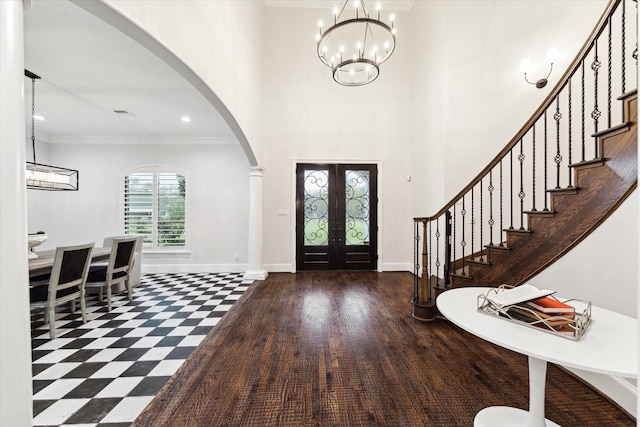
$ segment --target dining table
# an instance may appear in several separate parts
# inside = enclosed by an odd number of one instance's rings
[[[591,306],[592,322],[581,339],[577,341],[509,321],[503,318],[487,314],[478,309],[479,295],[486,295],[487,288],[475,287],[468,287],[449,290],[441,294],[437,300],[437,307],[446,318],[459,327],[485,340],[502,347],[528,356],[529,372],[529,410],[506,406],[490,406],[477,413],[474,422],[474,427],[560,427],[557,423],[545,418],[545,387],[547,363],[551,362],[567,368],[626,378],[638,379],[638,324],[637,319],[596,306]],[[492,378],[499,378],[501,372],[494,372]],[[500,385],[500,381],[493,381],[494,386]],[[566,416],[570,418],[569,410]]]
[[[36,258],[29,259],[29,278],[45,275],[51,273],[55,254],[55,249],[51,250],[48,250],[37,252],[38,257]],[[91,260],[92,263],[108,261],[112,248],[110,247],[94,247],[92,251]]]

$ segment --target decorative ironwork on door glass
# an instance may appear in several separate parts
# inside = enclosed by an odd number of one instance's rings
[[[329,217],[328,214],[329,179],[328,170],[304,170],[304,244],[308,246],[318,246],[327,245],[329,237],[328,232]]]
[[[345,170],[345,239],[347,245],[369,245],[370,215],[370,178],[368,170]]]

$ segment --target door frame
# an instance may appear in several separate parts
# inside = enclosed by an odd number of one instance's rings
[[[290,176],[291,176],[290,210],[290,220],[291,234],[290,238],[291,246],[291,252],[290,256],[291,264],[291,272],[295,274],[297,270],[296,263],[296,181],[297,176],[296,172],[297,164],[301,163],[322,164],[369,164],[376,165],[377,171],[377,192],[378,199],[376,208],[377,214],[378,229],[377,234],[377,255],[376,272],[382,272],[383,258],[383,244],[382,231],[383,217],[382,212],[383,188],[381,184],[382,180],[382,161],[378,160],[363,160],[333,159],[329,160],[323,159],[292,159]]]

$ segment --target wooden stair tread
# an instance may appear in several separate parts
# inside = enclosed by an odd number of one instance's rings
[[[558,193],[573,194],[577,194],[579,189],[576,187],[567,187],[563,188],[559,188],[547,189],[546,192],[549,193]]]

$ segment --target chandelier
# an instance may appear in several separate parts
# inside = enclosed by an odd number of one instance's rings
[[[35,127],[35,81],[41,77],[25,69],[25,76],[31,79],[32,83],[31,128],[31,137],[33,158],[33,162],[26,162],[26,184],[28,189],[33,189],[55,191],[70,190],[77,191],[79,184],[79,172],[75,170],[37,163],[36,160]]]
[[[319,31],[316,35],[318,58],[331,69],[335,81],[341,85],[350,86],[361,86],[370,83],[376,79],[380,72],[380,65],[389,59],[395,48],[395,40],[394,15],[389,16],[390,26],[380,19],[381,5],[377,3],[374,17],[372,17],[363,0],[352,1],[353,8],[348,8],[349,0],[346,0],[341,9],[337,7],[333,10],[333,24],[323,31],[324,23],[319,21]],[[352,15],[347,17],[342,15]]]

